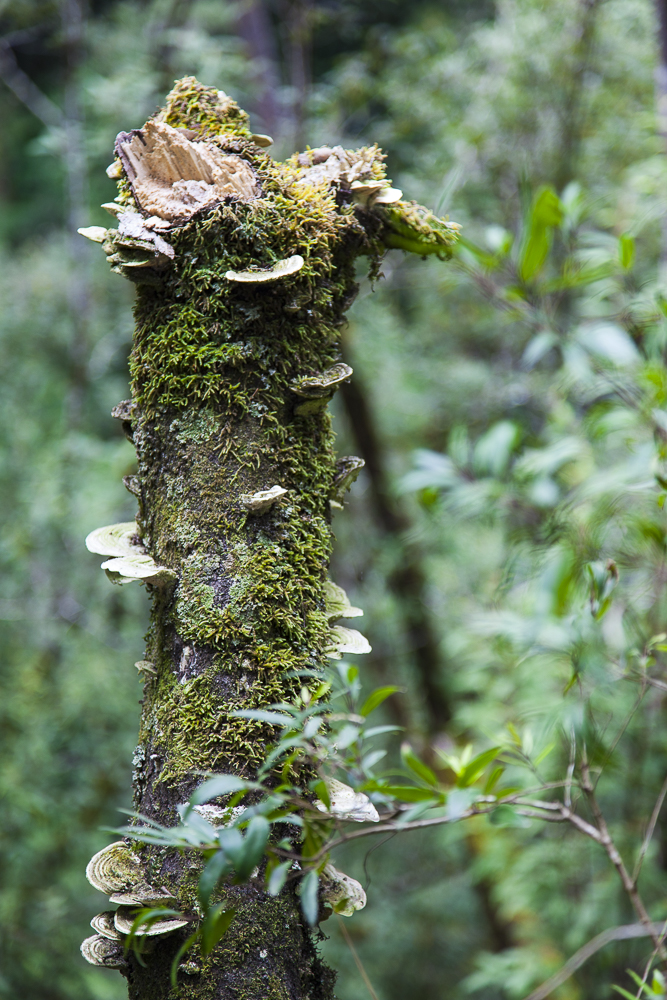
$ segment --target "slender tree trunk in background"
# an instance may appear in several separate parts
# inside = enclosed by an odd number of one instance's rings
[[[237,32],[246,44],[247,53],[251,63],[254,67],[258,86],[258,97],[252,110],[259,116],[265,129],[274,137],[282,131],[281,109],[278,97],[280,78],[275,40],[270,17],[265,3],[261,0],[256,0],[246,6],[236,25]]]
[[[352,373],[340,360],[339,330],[356,292],[354,261],[361,253],[374,257],[409,234],[419,253],[445,253],[454,238],[451,229],[414,204],[372,209],[351,190],[354,180],[375,192],[384,184],[382,162],[376,148],[336,153],[324,148],[276,164],[252,138],[245,114],[227,96],[188,77],[176,85],[163,112],[139,131],[118,136],[119,230],[84,230],[103,245],[115,270],[137,282],[136,331],[131,359],[132,399],[118,408],[137,450],[138,474],[127,483],[140,502],[136,525],[103,529],[91,550],[120,557],[104,564],[118,582],[145,579],[154,599],[143,669],[146,677],[139,743],[134,759],[136,810],[170,826],[206,770],[253,777],[273,734],[264,724],[231,716],[231,712],[293,700],[302,683],[298,671],[320,671],[333,641],[323,599],[331,546],[331,499],[341,499],[353,463],[335,459],[328,403],[337,384]],[[333,975],[322,963],[302,918],[293,882],[274,899],[258,877],[245,886],[223,885],[217,900],[237,911],[228,933],[208,958],[183,960],[176,990],[169,983],[170,963],[188,928],[157,938],[143,965],[131,954],[123,963],[132,1000],[240,1000],[326,1000],[332,996]],[[99,889],[130,879],[129,893],[114,901],[131,908],[131,894],[169,892],[185,920],[198,921],[198,866],[177,853],[151,847],[140,851],[140,869],[122,844],[91,863]],[[88,956],[107,947],[102,935],[88,940]]]
[[[397,554],[396,565],[387,581],[396,599],[398,612],[401,617],[408,652],[415,665],[424,710],[429,744],[445,729],[453,714],[443,683],[446,670],[435,627],[428,604],[428,583],[421,554],[408,539],[410,520],[397,499],[390,492],[384,452],[364,387],[357,378],[342,387],[342,399],[359,455],[363,458],[370,485],[371,502],[377,525],[382,535],[395,543]]]
[[[562,190],[568,183],[576,178],[578,157],[584,130],[585,110],[583,99],[585,88],[585,78],[593,48],[597,18],[602,0],[579,0],[579,17],[574,29],[576,33],[572,50],[572,63],[561,119],[561,140],[558,163],[555,171],[554,182],[558,191]]]

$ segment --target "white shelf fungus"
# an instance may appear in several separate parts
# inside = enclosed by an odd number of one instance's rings
[[[348,597],[344,589],[330,580],[326,580],[324,584],[325,612],[329,621],[334,621],[340,618],[354,618],[363,616],[363,610],[352,606]]]
[[[187,222],[195,213],[212,207],[230,196],[244,202],[252,201],[259,194],[256,177],[250,165],[238,155],[224,153],[216,144],[190,139],[197,134],[190,130],[174,128],[162,122],[150,121],[142,129],[118,135],[115,148],[130,183],[136,203],[147,216],[156,216],[175,224]]]
[[[82,942],[80,950],[83,957],[92,965],[117,969],[124,968],[126,964],[123,947],[120,941],[113,941],[99,934],[95,934],[87,938]]]
[[[375,197],[374,202],[376,204],[393,204],[401,200],[403,192],[399,189],[389,187],[384,189]]]
[[[186,925],[190,922],[187,918],[168,917],[164,919],[155,921],[148,925],[140,925],[136,933],[140,935],[151,936],[157,936],[170,933]],[[114,923],[116,928],[121,934],[126,935],[130,933],[134,922],[140,911],[121,907],[115,912]]]
[[[355,654],[364,654],[369,653],[373,650],[368,641],[361,633],[354,629],[350,629],[339,625],[334,625],[331,630],[331,645],[325,654],[330,658],[335,659],[341,659],[344,653]]]
[[[276,281],[296,273],[304,266],[304,258],[299,255],[294,255],[286,259],[279,261],[270,268],[258,270],[238,271],[229,270],[225,274],[225,278],[230,281],[242,283],[260,283]]]
[[[325,782],[329,796],[331,806],[329,810],[319,799],[314,803],[319,811],[335,816],[340,819],[358,822],[378,822],[380,817],[375,807],[368,796],[335,779],[327,778]]]
[[[91,919],[90,924],[97,934],[112,941],[120,941],[120,933],[116,930],[114,923],[115,911],[106,911],[96,915]]]
[[[284,497],[289,491],[278,485],[275,485],[267,490],[257,492],[253,494],[245,494],[241,495],[240,500],[241,504],[250,513],[254,515],[263,514],[273,505]]]
[[[326,864],[320,877],[322,886],[321,893],[323,901],[331,907],[333,911],[342,916],[352,916],[355,911],[363,909],[366,904],[366,895],[364,889],[358,881],[338,870],[331,864]]]
[[[104,227],[96,226],[89,227],[84,227],[77,229],[77,233],[92,241],[100,244],[104,242],[107,237],[107,231]]]
[[[177,577],[172,571],[157,564],[140,543],[136,542],[137,528],[136,522],[125,522],[96,529],[86,537],[85,543],[88,550],[94,553],[113,557],[101,564],[112,582],[124,584],[136,580],[158,585],[172,581]]]
[[[118,892],[131,890],[134,886],[143,883],[141,862],[123,840],[108,845],[100,851],[95,854],[86,867],[86,876],[91,885],[108,895]]]
[[[336,463],[336,471],[332,486],[332,494],[331,499],[343,504],[345,494],[356,480],[361,470],[365,464],[364,460],[356,456],[345,456],[338,459]]]

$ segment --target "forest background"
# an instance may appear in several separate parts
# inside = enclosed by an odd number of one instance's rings
[[[660,102],[667,78],[660,54],[659,16],[650,0],[319,0],[268,0],[263,4],[200,0],[8,0],[0,5],[0,507],[3,525],[0,540],[0,997],[42,1000],[121,1000],[126,990],[118,974],[85,966],[78,947],[98,904],[83,869],[127,807],[142,685],[132,663],[142,657],[148,598],[137,588],[112,588],[82,544],[91,528],[133,518],[136,504],[120,480],[133,472],[134,452],[109,412],[128,392],[126,368],[132,330],[131,291],[76,232],[77,226],[109,223],[99,204],[116,193],[105,173],[116,132],[141,125],[181,74],[228,91],[250,113],[253,129],[273,134],[277,158],[307,145],[380,143],[395,186],[463,225],[463,243],[452,264],[388,253],[375,288],[365,279],[343,337],[356,379],[334,403],[339,452],[362,455],[367,465],[337,519],[333,576],[364,609],[373,652],[360,667],[365,688],[396,682],[404,689],[382,711],[440,774],[449,771],[440,752],[502,745],[507,763],[528,763],[547,781],[566,773],[570,740],[587,740],[605,814],[619,846],[633,860],[667,772],[665,725],[667,594],[664,460],[667,435],[667,154]],[[349,845],[338,853],[344,869],[368,886],[369,905],[346,926],[380,999],[520,1000],[602,930],[634,920],[627,897],[599,845],[574,831],[499,810],[494,816],[397,836],[374,849]],[[607,998],[612,983],[632,986],[625,969],[641,969],[653,946],[636,939],[602,948],[552,995],[561,1000]],[[639,880],[654,920],[667,919],[667,827],[658,819]],[[329,921],[323,951],[340,971],[338,996],[353,1000],[369,995],[335,921]]]

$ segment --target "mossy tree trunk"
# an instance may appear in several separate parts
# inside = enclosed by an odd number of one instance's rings
[[[365,253],[374,267],[386,245],[410,236],[429,252],[445,253],[452,234],[415,205],[372,206],[367,190],[388,185],[379,149],[310,151],[279,165],[247,128],[247,118],[227,96],[188,78],[177,84],[157,119],[156,145],[147,130],[118,136],[115,174],[119,179],[119,231],[84,232],[103,243],[114,269],[137,282],[136,330],[131,360],[132,400],[117,409],[137,450],[138,473],[126,482],[139,501],[136,544],[168,571],[147,580],[154,601],[143,669],[146,681],[135,767],[135,806],[139,812],[170,826],[206,770],[252,777],[273,734],[264,724],[229,716],[236,709],[258,708],[294,698],[302,684],[297,672],[322,669],[332,640],[324,609],[323,589],[331,550],[331,505],[344,471],[336,462],[324,374],[340,361],[339,329],[355,293],[355,258]],[[174,997],[264,1000],[331,998],[334,975],[320,960],[291,882],[276,899],[266,894],[260,876],[243,886],[226,885],[218,897],[237,911],[229,931],[207,960],[184,958],[175,990],[168,981],[171,960],[188,930],[161,937],[140,963],[130,952],[125,968],[132,1000]],[[142,849],[145,882],[169,889],[182,913],[197,919],[197,864],[173,851]],[[276,485],[288,491],[259,513],[249,498]],[[279,278],[269,269],[288,259],[293,272]],[[207,149],[215,163],[197,167],[198,150]],[[238,189],[216,199],[226,182]]]

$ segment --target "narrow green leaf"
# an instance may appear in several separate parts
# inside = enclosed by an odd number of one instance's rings
[[[411,786],[388,785],[378,787],[378,791],[397,800],[407,802],[418,802],[425,801],[437,798],[432,791],[427,789]]]
[[[318,904],[318,894],[319,880],[317,871],[311,870],[306,874],[301,883],[300,890],[300,900],[302,912],[306,921],[310,926],[314,926],[317,921],[319,907]]]
[[[359,714],[365,717],[369,715],[391,695],[402,690],[399,686],[389,685],[374,690],[365,701],[359,710]]]
[[[281,891],[285,883],[287,876],[293,863],[289,860],[274,867],[270,874],[267,889],[268,894],[272,896],[277,896]]]
[[[212,894],[222,876],[230,872],[231,866],[230,861],[224,850],[220,849],[209,859],[200,877],[198,885],[198,896],[203,908],[207,909]]]
[[[459,787],[468,787],[476,781],[490,763],[498,757],[502,747],[496,746],[480,754],[469,762],[456,780]]]
[[[245,710],[241,711],[234,711],[229,713],[231,717],[242,718],[265,722],[284,727],[295,727],[295,720],[293,717],[280,713],[262,710]]]
[[[619,257],[622,267],[627,270],[631,268],[633,264],[635,255],[635,241],[633,237],[628,234],[622,234],[619,239]]]
[[[200,935],[200,930],[197,930],[185,940],[176,953],[172,962],[170,972],[170,980],[172,987],[177,988],[178,984],[177,980],[178,970],[181,959],[199,937]]]
[[[408,743],[403,743],[401,747],[401,757],[404,764],[409,769],[416,775],[419,780],[424,782],[431,787],[437,787],[438,782],[435,773],[423,762],[417,757]]]
[[[237,776],[224,774],[226,775],[217,775],[204,782],[201,786],[195,790],[190,799],[190,805],[193,806],[202,804],[216,797],[243,790],[250,788],[257,787],[255,783],[249,782]]]
[[[202,924],[201,931],[201,952],[203,957],[207,957],[213,950],[224,935],[229,927],[233,919],[236,912],[234,908],[224,910],[224,903],[219,903],[210,910]]]

